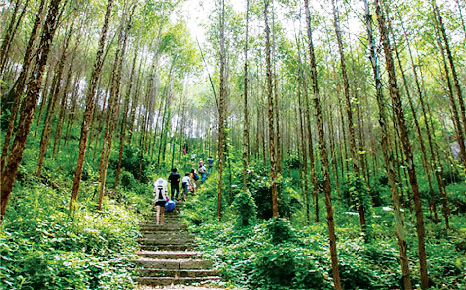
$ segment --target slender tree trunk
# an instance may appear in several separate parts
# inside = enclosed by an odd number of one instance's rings
[[[79,150],[77,164],[73,180],[72,191],[70,203],[70,211],[73,212],[75,203],[77,200],[86,151],[86,145],[89,131],[91,124],[91,117],[94,107],[94,99],[96,91],[96,87],[103,65],[103,59],[102,57],[105,44],[111,11],[113,3],[113,0],[108,0],[105,18],[103,25],[100,39],[95,62],[86,97],[86,107],[83,120],[79,145]]]
[[[269,0],[264,0],[265,7],[264,10],[264,14],[266,42],[266,65],[267,85],[268,107],[269,138],[270,161],[271,165],[271,174],[272,184],[271,188],[272,192],[272,211],[274,219],[279,217],[278,204],[278,193],[276,181],[276,177],[277,171],[275,142],[274,117],[273,106],[274,102],[273,98],[272,75],[271,59],[270,38],[270,29],[268,23],[268,12]]]
[[[243,136],[243,190],[247,191],[248,164],[249,154],[249,127],[248,104],[248,44],[249,40],[248,36],[249,28],[249,13],[250,1],[246,0],[246,21],[245,42],[244,57],[245,55],[244,72],[244,77],[243,100],[244,123]]]
[[[36,176],[41,177],[42,164],[45,156],[49,141],[50,134],[52,129],[52,123],[60,90],[60,85],[62,77],[64,67],[67,55],[67,51],[73,30],[73,25],[71,25],[68,32],[63,44],[62,53],[61,57],[59,61],[57,71],[55,77],[56,81],[52,86],[51,94],[44,122],[44,125],[40,142],[40,147],[38,161]]]
[[[119,155],[117,169],[115,175],[115,181],[114,188],[116,189],[119,183],[119,177],[120,179],[123,151],[125,142],[127,126],[128,115],[129,109],[129,104],[132,90],[137,58],[138,56],[138,52],[139,45],[137,45],[135,51],[134,57],[132,63],[132,67],[129,81],[124,101],[123,109],[123,113],[120,131],[120,136]]]
[[[421,288],[426,290],[429,286],[429,280],[426,260],[425,243],[425,232],[421,201],[419,191],[411,145],[407,130],[399,91],[396,78],[395,69],[392,53],[392,47],[389,41],[388,30],[386,24],[386,20],[383,14],[381,4],[380,5],[381,0],[375,0],[376,12],[378,20],[381,37],[385,54],[386,68],[389,78],[389,86],[392,103],[397,122],[406,162],[405,163],[408,169],[409,181],[412,189],[415,208],[416,222],[416,226],[418,238],[418,250],[420,266],[421,282]]]
[[[108,113],[109,117],[106,132],[106,138],[104,138],[104,144],[101,156],[101,166],[99,166],[100,179],[101,183],[99,189],[98,210],[102,210],[102,203],[105,190],[109,157],[111,149],[114,129],[114,121],[118,113],[120,94],[120,84],[123,61],[125,54],[128,35],[132,20],[131,18],[134,12],[134,8],[129,14],[129,18],[126,23],[124,17],[121,24],[119,39],[119,45],[115,53],[114,68],[112,79],[112,84],[110,96],[112,102],[109,101],[109,108]]]
[[[346,68],[346,66],[343,48],[343,43],[341,38],[341,34],[336,6],[336,0],[332,0],[332,8],[334,20],[334,25],[337,38],[339,52],[340,56],[341,68],[344,86],[345,102],[345,107],[346,113],[348,120],[348,127],[350,143],[350,149],[353,166],[353,171],[355,178],[359,179],[360,177],[359,162],[359,158],[356,149],[357,151],[355,128],[355,124],[353,118],[353,107],[351,103],[350,88]],[[366,224],[365,209],[362,201],[363,199],[362,195],[363,194],[359,193],[358,201],[358,205],[359,219],[362,231],[368,236],[366,228]]]
[[[30,129],[40,88],[43,73],[47,62],[48,56],[53,39],[59,20],[59,7],[62,0],[51,0],[46,19],[47,24],[43,29],[37,51],[37,61],[34,68],[35,73],[31,77],[28,83],[28,88],[26,98],[23,106],[17,131],[10,155],[8,157],[8,162],[2,172],[1,181],[1,213],[0,220],[3,220],[8,200],[14,185]]]
[[[401,21],[402,29],[408,45],[408,50],[416,85],[418,95],[419,103],[421,107],[425,125],[426,129],[427,138],[431,155],[431,159],[433,163],[433,167],[434,175],[436,179],[439,190],[442,197],[443,213],[445,223],[447,230],[449,227],[449,222],[448,217],[449,211],[446,190],[442,180],[442,176],[441,174],[443,170],[441,163],[438,159],[434,149],[435,145],[432,137],[434,128],[432,124],[427,120],[431,119],[431,115],[426,113],[426,106],[425,102],[420,83],[419,78],[414,61],[407,32],[406,31],[404,26],[403,21]],[[422,81],[422,70],[420,70],[421,76]],[[435,213],[436,215],[436,208],[434,208]],[[436,169],[440,168],[440,170]],[[435,206],[435,202],[433,205]]]
[[[26,0],[23,6],[22,12],[18,15],[18,11],[22,1],[16,0],[15,4],[8,27],[6,30],[0,50],[0,77],[3,77],[4,68],[7,61],[10,48],[11,44],[12,43],[18,27],[24,15],[28,8],[29,0]]]
[[[223,184],[222,181],[224,157],[225,121],[225,116],[226,86],[226,72],[225,37],[224,33],[225,27],[225,7],[224,0],[222,0],[220,10],[220,45],[219,43],[220,49],[220,79],[218,115],[218,173],[217,196],[217,217],[220,222],[222,215],[222,188]]]
[[[409,263],[407,253],[407,244],[404,232],[404,226],[402,216],[400,210],[401,206],[398,194],[398,188],[396,182],[396,176],[394,159],[387,119],[385,101],[383,96],[382,81],[376,54],[375,44],[372,31],[372,17],[371,17],[367,0],[363,0],[365,8],[365,22],[368,35],[369,58],[374,76],[376,91],[376,96],[379,112],[379,122],[382,133],[381,139],[382,151],[391,191],[394,208],[395,226],[395,232],[398,241],[402,274],[402,282],[405,290],[411,290],[412,286],[410,276]]]
[[[67,73],[67,75],[62,95],[60,106],[60,110],[57,127],[55,131],[54,142],[52,157],[55,157],[55,154],[58,152],[61,140],[61,135],[65,117],[65,115],[68,105],[68,101],[67,95],[70,88],[73,71],[73,66],[76,55],[77,49],[79,46],[81,36],[81,32],[76,40],[76,43],[73,49],[72,54]]]
[[[275,131],[276,133],[274,137],[276,141],[276,166],[277,174],[282,174],[282,160],[281,139],[280,122],[279,105],[278,107],[279,102],[278,98],[279,94],[276,68],[278,60],[276,57],[276,43],[275,34],[276,36],[275,27],[275,8],[274,1],[272,0],[272,56],[271,56],[273,64],[273,82],[274,102],[273,107],[274,105],[274,112],[275,116],[274,125]]]
[[[327,215],[331,262],[334,285],[335,290],[341,290],[340,273],[338,265],[335,230],[334,225],[334,220],[331,196],[330,177],[329,166],[326,143],[325,143],[323,122],[322,109],[318,84],[318,78],[316,60],[312,36],[311,18],[310,16],[308,0],[304,0],[306,17],[308,42],[309,46],[311,76],[313,83],[313,90],[314,94],[313,101],[316,114],[316,118],[318,135],[320,152],[323,174],[323,184],[325,195],[325,200]]]
[[[22,70],[18,79],[15,84],[10,90],[8,94],[9,95],[8,99],[14,101],[11,111],[10,117],[4,140],[4,144],[2,150],[0,166],[2,172],[4,171],[10,145],[10,141],[13,134],[14,129],[16,121],[17,114],[20,107],[21,98],[24,90],[30,66],[37,54],[33,57],[34,46],[37,36],[42,20],[42,16],[45,4],[45,0],[41,0],[36,16],[34,24],[28,43],[25,54],[23,60],[22,66]]]
[[[425,170],[428,183],[429,192],[430,196],[430,205],[429,207],[431,215],[433,214],[433,218],[434,222],[439,223],[437,208],[436,203],[435,192],[433,188],[432,180],[431,167],[428,160],[425,143],[423,138],[422,133],[415,109],[407,80],[403,70],[396,42],[395,41],[393,33],[392,34],[392,38],[395,54],[398,64],[402,78],[406,93],[410,110],[413,117],[417,135],[421,150],[422,163]],[[415,73],[416,82],[418,83],[417,78],[417,74]],[[389,29],[391,30],[390,25],[389,23]]]
[[[458,130],[461,131],[463,136],[459,141],[460,145],[463,163],[465,172],[466,172],[466,152],[464,135],[466,131],[466,110],[464,98],[462,97],[462,93],[461,89],[460,84],[453,59],[448,39],[442,17],[439,9],[437,5],[435,0],[431,0],[434,12],[434,16],[437,23],[438,30],[439,30],[443,41],[444,47],[450,68],[454,83],[461,112],[460,116],[461,116],[462,123],[461,125],[462,129]]]

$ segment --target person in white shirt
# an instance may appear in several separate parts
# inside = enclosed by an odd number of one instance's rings
[[[157,225],[165,223],[164,222],[164,213],[165,205],[168,199],[168,182],[162,178],[159,178],[154,184],[154,192],[156,211],[156,223]]]
[[[207,171],[204,165],[202,164],[201,163],[198,169],[198,171],[201,175],[202,176],[201,183],[202,185],[206,180],[206,173]]]
[[[183,176],[182,181],[183,197],[183,201],[185,201],[187,197],[188,190],[188,186],[190,182],[190,173],[185,173],[185,176]]]

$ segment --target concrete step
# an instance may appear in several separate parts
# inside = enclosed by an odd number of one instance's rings
[[[170,269],[188,269],[192,270],[197,269],[209,269],[213,266],[213,262],[209,260],[197,259],[155,259],[149,258],[141,257],[134,261],[142,267],[147,268]]]
[[[138,271],[140,277],[197,277],[203,277],[216,276],[216,270],[194,269],[187,269],[183,270],[177,269],[167,269],[147,268],[139,268],[135,270]]]
[[[141,232],[162,231],[175,231],[186,230],[187,228],[187,226],[182,224],[163,224],[159,225],[153,224],[145,224],[147,225],[142,225],[140,226],[140,230]]]
[[[198,258],[201,256],[201,252],[191,251],[141,251],[136,254],[141,257],[164,259],[179,259]]]
[[[181,277],[177,278],[169,277],[136,277],[136,281],[137,281],[141,284],[159,286],[177,285],[184,284],[190,284],[195,283],[204,284],[213,283],[220,280],[220,277],[216,276],[210,276],[206,277]]]
[[[194,240],[187,237],[173,236],[174,237],[160,238],[139,238],[138,240],[140,244],[145,245],[177,245],[190,244],[194,242]]]
[[[174,231],[170,232],[147,232],[143,233],[143,238],[148,239],[187,239],[191,240],[191,241],[195,239],[195,237],[187,232],[179,232]]]
[[[181,245],[140,245],[139,248],[143,251],[191,251],[195,249],[197,245],[193,244],[185,244]]]

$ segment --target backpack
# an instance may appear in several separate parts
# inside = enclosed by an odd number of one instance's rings
[[[199,179],[199,175],[194,172],[193,175],[194,180],[197,181]]]
[[[176,207],[176,202],[171,200],[169,201],[165,204],[165,210],[168,212],[172,212]]]

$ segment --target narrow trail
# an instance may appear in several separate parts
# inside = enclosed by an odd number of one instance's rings
[[[200,252],[196,251],[196,245],[193,237],[187,230],[187,226],[183,224],[179,212],[179,206],[178,211],[170,213],[165,213],[165,223],[162,225],[155,225],[155,212],[148,216],[144,222],[140,224],[140,227],[143,237],[139,239],[140,251],[136,262],[138,275],[137,279],[142,289],[201,289],[187,285],[194,284],[206,287],[220,281],[220,278],[213,267],[213,262],[202,257]]]

